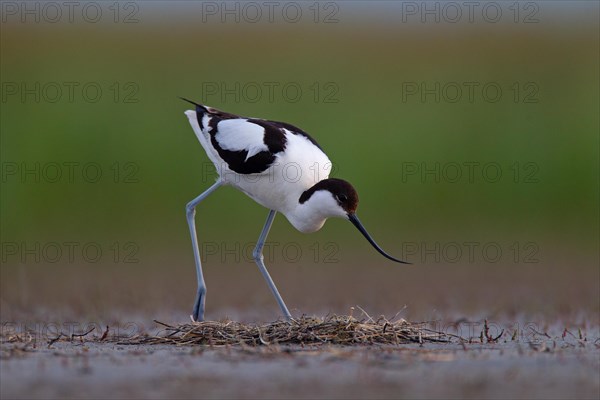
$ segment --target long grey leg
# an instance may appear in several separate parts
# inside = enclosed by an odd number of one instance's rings
[[[186,216],[191,236],[195,262],[197,275],[197,285],[198,283],[196,298],[194,305],[192,317],[193,321],[202,321],[204,318],[206,287],[203,276],[198,244],[197,235],[195,225],[195,207],[219,187],[224,183],[220,180],[219,180],[205,191],[186,205]]]
[[[291,315],[276,287],[265,266],[263,261],[264,259],[262,252],[266,239],[274,219],[277,212],[274,210],[270,210],[268,217],[259,238],[256,246],[253,252],[253,257],[259,269],[276,299],[282,312],[285,316],[287,320],[291,320]]]

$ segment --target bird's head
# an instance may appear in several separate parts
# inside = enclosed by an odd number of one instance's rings
[[[314,204],[314,207],[318,208],[319,212],[326,217],[340,217],[345,218],[350,214],[354,214],[358,205],[358,194],[352,185],[346,181],[339,179],[331,178],[320,181],[309,189],[302,193],[299,199],[300,204],[309,203]]]
[[[358,206],[358,195],[355,189],[349,182],[340,179],[330,178],[321,181],[302,193],[299,199],[300,204],[311,202],[313,207],[318,209],[319,213],[325,218],[332,217],[339,217],[349,220],[361,233],[377,251],[387,258],[393,261],[405,264],[411,264],[393,257],[386,253],[374,240],[364,227],[356,215],[356,210]]]

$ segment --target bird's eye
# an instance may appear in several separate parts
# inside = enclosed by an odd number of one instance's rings
[[[342,195],[339,195],[338,199],[343,202],[347,201],[348,199],[348,197],[344,194],[340,194]]]

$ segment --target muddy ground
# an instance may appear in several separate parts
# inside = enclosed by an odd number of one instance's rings
[[[500,330],[501,334],[496,343],[480,337],[481,324],[460,322],[438,327],[467,336],[467,342],[379,345],[339,346],[330,344],[297,346],[245,346],[211,347],[163,345],[133,345],[115,334],[133,333],[131,326],[112,327],[103,339],[99,328],[82,337],[70,337],[68,329],[75,333],[85,334],[83,327],[76,324],[60,326],[66,337],[52,342],[52,328],[45,332],[38,331],[39,336],[14,335],[19,326],[3,324],[0,377],[2,399],[59,398],[371,398],[580,398],[598,399],[600,393],[600,336],[598,328],[565,330],[557,325],[545,329],[531,324],[492,326],[491,330]],[[165,333],[152,327],[147,332],[154,335]]]
[[[433,321],[430,328],[464,337],[467,343],[340,346],[326,345],[212,348],[156,345],[146,346],[120,344],[115,335],[129,337],[145,333],[160,334],[162,327],[152,320],[173,324],[188,323],[195,287],[193,272],[188,262],[166,268],[29,267],[1,270],[0,291],[0,392],[2,399],[149,398],[503,398],[600,398],[600,323],[597,268],[584,269],[576,274],[566,268],[537,267],[464,269],[447,267],[425,272],[419,269],[351,268],[346,263],[322,268],[274,267],[272,273],[294,316],[339,314],[363,317],[357,304],[376,319],[383,314],[390,320],[396,315],[412,322]],[[278,318],[278,308],[253,264],[225,268],[207,267],[208,296],[206,317],[211,320],[229,319],[247,323],[271,322]],[[485,319],[496,342],[481,339]],[[16,341],[15,332],[33,331],[33,337],[22,336]],[[71,334],[84,334],[94,328],[87,336],[70,341]],[[66,335],[59,341],[47,345],[60,332]],[[107,326],[111,327],[106,339],[99,341]]]

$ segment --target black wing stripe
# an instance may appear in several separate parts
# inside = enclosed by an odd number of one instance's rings
[[[283,129],[270,121],[258,119],[248,119],[248,122],[258,125],[264,128],[265,132],[264,137],[264,143],[268,148],[271,153],[275,154],[284,151],[286,147],[287,141]]]
[[[219,155],[228,165],[232,171],[242,174],[262,173],[272,165],[276,158],[276,154],[285,150],[287,143],[284,128],[294,134],[302,136],[308,139],[313,145],[322,150],[319,144],[307,133],[301,129],[289,123],[253,118],[247,118],[225,112],[193,102],[184,98],[180,98],[196,106],[197,120],[199,125],[202,130],[209,128],[209,132],[212,145],[217,151]],[[222,148],[216,139],[219,122],[230,119],[247,119],[247,121],[263,127],[265,131],[264,138],[264,143],[267,147],[269,151],[263,151],[256,154],[246,160],[248,154],[247,150],[236,151],[226,150]],[[208,127],[203,125],[203,120],[206,115],[209,115]]]
[[[220,157],[227,163],[229,168],[233,171],[240,174],[247,174],[260,173],[265,171],[272,165],[276,158],[275,154],[280,151],[271,151],[274,149],[267,142],[267,137],[271,137],[278,134],[264,127],[265,131],[265,142],[270,151],[262,151],[248,158],[248,150],[235,151],[223,149],[216,138],[219,122],[227,119],[240,118],[231,114],[224,116],[212,116],[209,121],[211,142],[213,146],[217,151]],[[285,137],[282,131],[278,133],[282,136],[270,140],[281,144],[283,139],[283,148],[285,148]]]
[[[291,124],[283,122],[273,121],[267,121],[275,126],[279,126],[288,130],[294,134],[298,135],[303,136],[308,139],[311,143],[321,150],[323,151],[323,150],[319,144],[307,133],[301,129]]]

